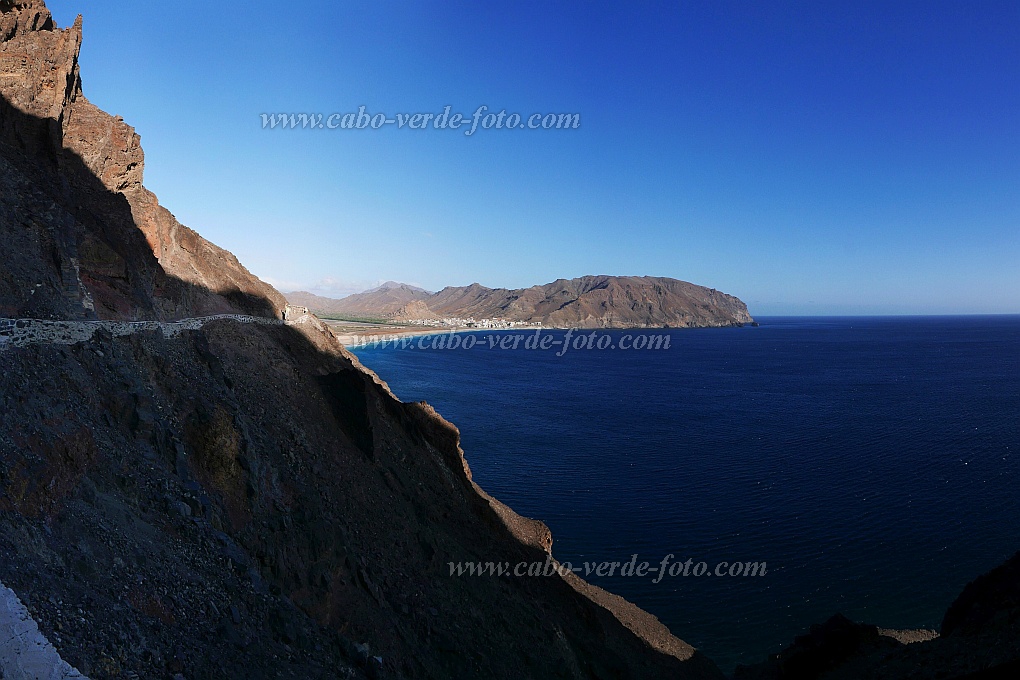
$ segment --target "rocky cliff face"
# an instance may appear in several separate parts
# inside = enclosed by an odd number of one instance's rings
[[[429,678],[704,678],[719,677],[716,668],[642,610],[572,577],[451,576],[450,562],[533,563],[549,560],[551,538],[544,525],[515,514],[475,486],[459,445],[459,431],[424,404],[402,404],[312,316],[283,324],[281,295],[246,272],[233,257],[178,223],[141,184],[143,159],[138,136],[127,124],[100,111],[83,97],[77,62],[82,22],[61,31],[41,2],[0,0],[0,287],[0,333],[0,582],[13,589],[66,660],[93,678],[334,677]],[[217,313],[253,313],[262,323],[227,318],[165,332],[160,325],[97,324],[95,320],[180,319]],[[60,319],[83,331],[57,342],[29,332],[32,319]]]
[[[34,284],[42,284],[29,300],[13,287],[13,273],[0,282],[0,312],[7,315],[34,314],[111,318],[162,318],[238,311],[278,317],[286,303],[280,294],[248,273],[230,253],[216,247],[177,221],[142,184],[144,159],[138,134],[120,118],[108,115],[83,97],[78,61],[83,32],[80,19],[69,29],[57,29],[45,5],[39,0],[3,0],[0,18],[0,137],[7,147],[4,191],[15,199],[26,196],[25,187],[15,188],[19,174],[34,184],[55,187],[40,174],[60,177],[60,190],[47,192],[48,206],[22,207],[5,224],[28,221],[3,235],[20,245],[5,261],[8,270],[34,266],[41,259],[51,265],[48,272],[35,272]],[[60,214],[61,228],[50,234],[31,224],[32,215],[40,210]]]

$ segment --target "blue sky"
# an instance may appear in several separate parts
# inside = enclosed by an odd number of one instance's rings
[[[1020,12],[1016,2],[489,2],[173,2],[48,0],[62,27],[85,14],[85,40],[81,59],[85,93],[93,102],[137,127],[147,153],[146,184],[181,221],[236,254],[253,272],[285,290],[302,288],[336,296],[392,278],[432,289],[475,282],[494,287],[520,287],[588,274],[666,275],[721,289],[745,299],[753,314],[1020,313]],[[348,113],[363,105],[371,113],[440,113],[446,105],[468,116],[481,105],[511,113],[580,113],[581,128],[568,130],[409,130],[262,130],[261,113]]]

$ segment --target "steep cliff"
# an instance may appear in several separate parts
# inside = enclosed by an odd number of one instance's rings
[[[82,94],[77,59],[83,23],[59,30],[41,1],[0,1],[0,284],[0,583],[14,590],[65,660],[92,677],[212,677],[603,678],[718,678],[717,668],[636,607],[572,577],[453,576],[449,564],[458,562],[545,563],[552,541],[544,524],[520,517],[475,486],[460,448],[458,430],[424,404],[402,404],[313,317],[280,321],[284,299],[225,253],[176,221],[142,185],[143,156],[135,130],[89,103]],[[230,315],[180,324],[130,324],[123,321],[171,321],[214,314]]]
[[[78,61],[82,38],[81,19],[68,29],[58,29],[44,3],[38,0],[4,0],[0,5],[0,95],[4,100],[0,116],[0,138],[8,148],[3,180],[12,213],[3,223],[10,229],[1,235],[16,245],[5,257],[5,270],[34,274],[33,284],[43,284],[27,299],[27,291],[16,289],[13,273],[0,280],[0,313],[8,316],[29,315],[159,319],[236,311],[278,317],[286,303],[279,293],[253,276],[231,255],[180,224],[142,184],[144,159],[138,134],[119,117],[109,116],[83,97]],[[50,234],[31,222],[41,210],[62,224]],[[31,184],[51,189],[44,198],[18,184],[13,168]],[[32,271],[42,259],[50,271]],[[37,199],[49,204],[23,204]]]

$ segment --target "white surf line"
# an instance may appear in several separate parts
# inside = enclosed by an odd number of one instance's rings
[[[306,315],[292,321],[238,314],[222,314],[203,317],[197,317],[168,322],[146,321],[79,321],[0,318],[0,351],[8,348],[40,343],[70,345],[89,341],[99,329],[106,329],[116,338],[140,332],[160,330],[166,338],[174,338],[184,331],[200,330],[207,323],[220,320],[229,320],[241,323],[268,325],[294,325],[309,322],[312,317]]]
[[[14,592],[0,583],[0,678],[7,680],[88,680],[85,676],[62,659],[57,651],[39,630],[36,622]]]

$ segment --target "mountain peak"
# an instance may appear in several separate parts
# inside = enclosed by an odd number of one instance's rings
[[[58,29],[50,12],[41,0],[0,0],[0,73],[4,76],[0,81],[0,94],[12,105],[20,111],[31,116],[58,121],[64,119],[68,106],[80,95],[81,89],[78,67],[78,58],[81,45],[81,16],[69,29]]]
[[[19,33],[34,31],[51,31],[56,28],[50,12],[42,0],[0,0],[0,40],[8,40]]]
[[[404,290],[421,293],[429,293],[429,291],[413,285],[391,280],[373,288],[363,292],[368,293],[372,293],[390,290]]]

